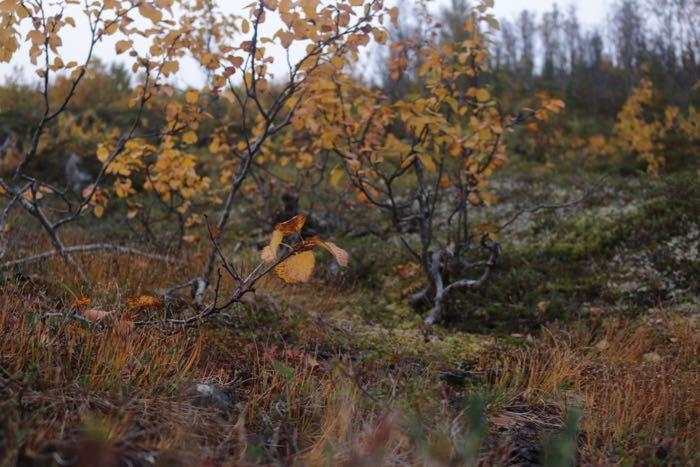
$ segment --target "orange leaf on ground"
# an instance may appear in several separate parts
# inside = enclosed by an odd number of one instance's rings
[[[161,306],[164,304],[163,300],[158,297],[153,296],[149,295],[142,295],[138,296],[127,298],[127,304],[129,308],[133,309],[152,308],[156,308]]]

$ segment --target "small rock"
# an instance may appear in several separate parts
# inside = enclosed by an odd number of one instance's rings
[[[643,357],[644,361],[652,363],[657,363],[663,360],[662,359],[662,358],[658,353],[654,352],[650,352],[643,355]]]
[[[225,411],[229,411],[233,409],[234,405],[233,399],[229,393],[213,385],[200,383],[195,386],[194,402],[198,405],[208,407],[213,407]]]

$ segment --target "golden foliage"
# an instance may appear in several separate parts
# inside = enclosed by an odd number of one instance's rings
[[[681,135],[684,139],[694,142],[700,140],[700,119],[697,111],[691,104],[684,115],[677,107],[667,106],[659,110],[653,82],[645,77],[638,84],[627,99],[617,116],[611,137],[607,139],[602,135],[595,135],[590,138],[585,150],[590,157],[607,156],[619,161],[630,156],[644,163],[649,174],[657,177],[666,164],[668,152],[674,148],[669,143],[668,137],[672,135]]]
[[[625,103],[617,118],[613,131],[614,137],[614,143],[624,153],[632,153],[638,158],[646,162],[648,172],[653,175],[658,175],[660,169],[665,163],[661,141],[668,129],[657,117],[648,115],[647,108],[651,104],[654,97],[653,84],[650,79],[644,78],[634,90]]]

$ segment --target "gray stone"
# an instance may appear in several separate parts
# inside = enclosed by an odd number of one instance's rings
[[[66,183],[75,193],[81,193],[82,189],[93,179],[89,174],[80,167],[80,158],[73,152],[66,162],[65,167],[65,175]]]
[[[225,411],[229,411],[233,409],[234,405],[234,400],[228,392],[214,385],[210,384],[199,383],[195,385],[194,398],[195,404],[205,407],[213,407]]]

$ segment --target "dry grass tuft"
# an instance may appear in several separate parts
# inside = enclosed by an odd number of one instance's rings
[[[616,463],[625,460],[657,459],[666,462],[684,462],[697,457],[700,435],[700,407],[697,392],[700,382],[697,357],[700,353],[700,336],[696,323],[686,317],[658,313],[642,322],[611,321],[594,333],[587,330],[553,332],[532,346],[500,354],[493,353],[483,356],[478,366],[495,374],[492,380],[494,392],[499,395],[505,414],[512,405],[525,404],[532,413],[549,406],[551,412],[562,414],[567,406],[578,406],[583,410],[579,454],[582,462],[596,464]]]

